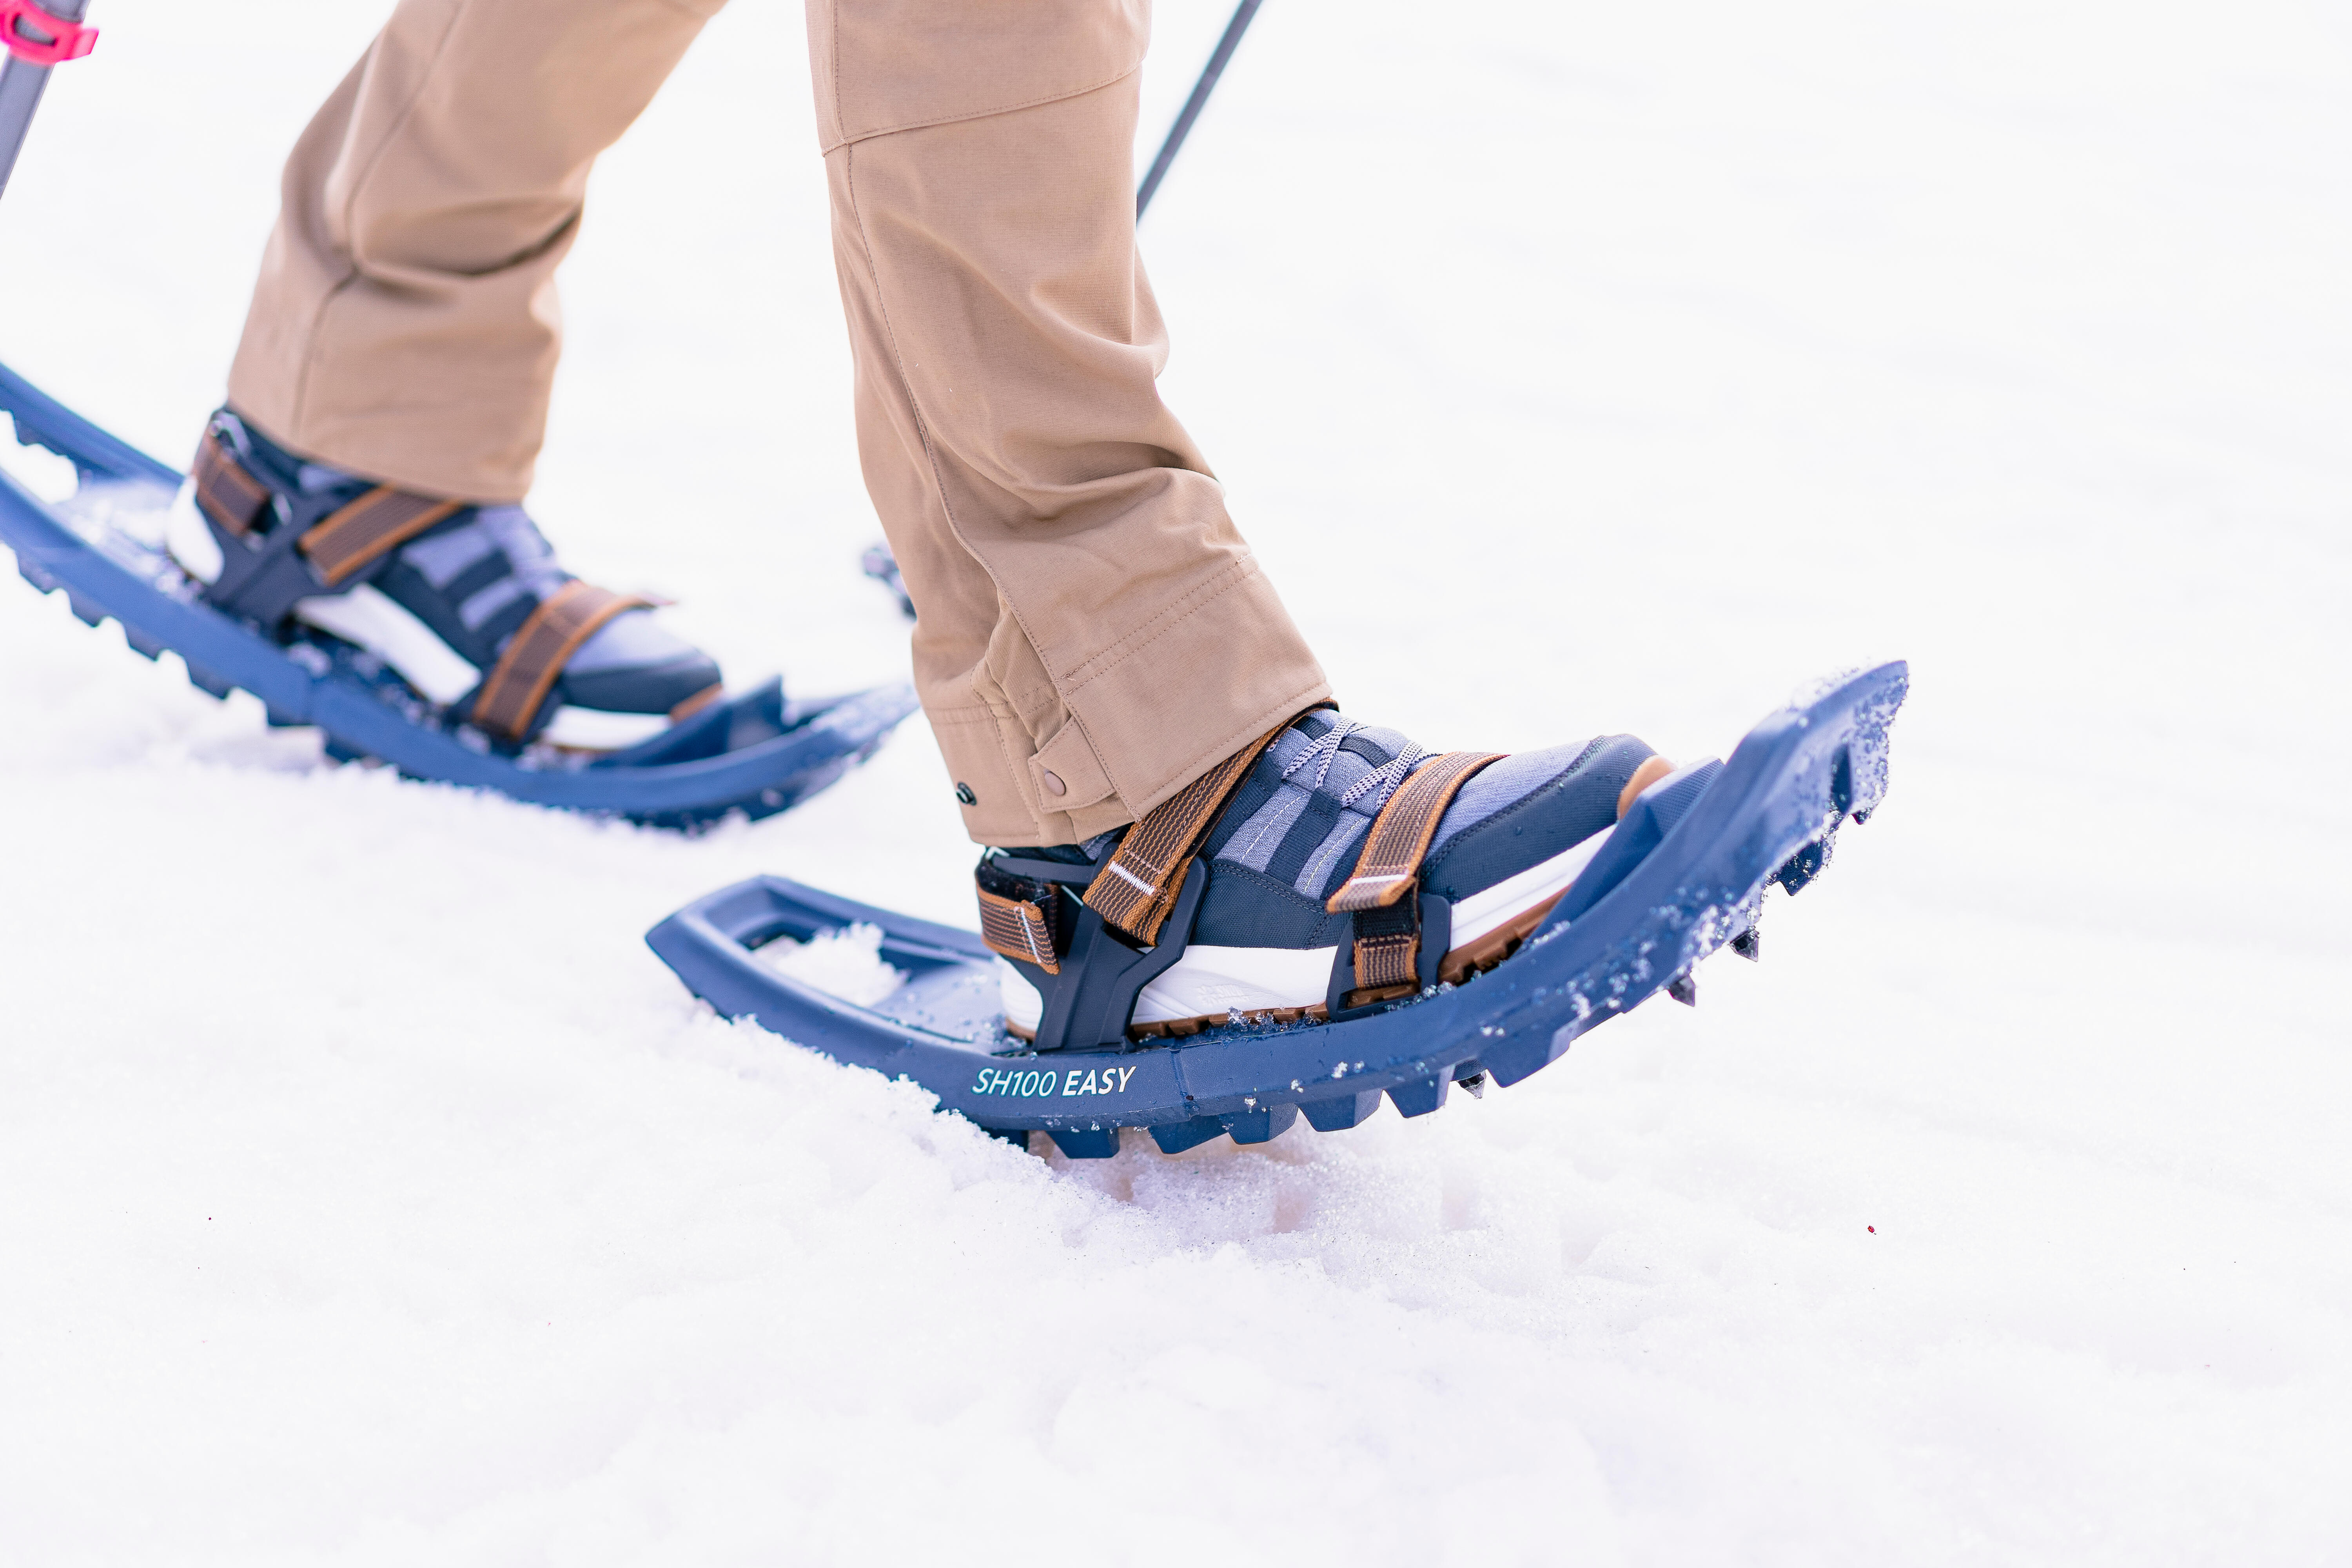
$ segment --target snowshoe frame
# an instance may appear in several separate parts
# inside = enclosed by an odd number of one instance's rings
[[[1824,682],[1749,731],[1728,760],[1687,765],[1649,787],[1521,949],[1484,974],[1334,1022],[1236,1019],[1194,1036],[1041,1053],[1004,1032],[994,955],[974,933],[893,913],[774,877],[753,878],[698,900],[649,931],[647,943],[691,990],[726,1016],[743,1018],[832,1058],[922,1084],[949,1110],[1008,1137],[1042,1130],[1072,1159],[1115,1155],[1120,1127],[1147,1128],[1160,1150],[1176,1153],[1223,1134],[1247,1144],[1276,1138],[1301,1116],[1323,1132],[1359,1125],[1387,1098],[1408,1118],[1439,1110],[1453,1085],[1515,1084],[1558,1058],[1581,1033],[1664,991],[1691,1001],[1695,965],[1725,943],[1753,957],[1764,889],[1774,881],[1793,894],[1821,870],[1840,825],[1866,819],[1887,790],[1888,729],[1907,690],[1907,667],[1899,660]],[[889,997],[862,1007],[778,973],[754,957],[757,947],[782,937],[801,941],[861,922],[880,928],[880,956],[908,977]]]
[[[779,680],[717,703],[639,746],[584,762],[553,756],[550,748],[507,750],[418,699],[404,681],[362,650],[314,633],[284,643],[200,601],[195,586],[163,552],[106,525],[110,506],[167,506],[184,476],[63,406],[0,364],[0,408],[12,416],[18,442],[43,447],[73,463],[81,484],[73,500],[52,506],[0,472],[0,540],[15,552],[20,574],[43,593],[64,589],[74,615],[91,626],[117,619],[131,649],[152,660],[167,648],[182,656],[190,683],[219,699],[240,688],[261,699],[272,726],[316,725],[327,733],[326,752],[337,761],[379,758],[411,777],[488,789],[535,804],[688,829],[739,812],[753,819],[784,810],[835,782],[876,748],[918,704],[903,683],[820,701],[788,701]]]

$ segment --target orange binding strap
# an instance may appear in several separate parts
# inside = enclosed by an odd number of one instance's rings
[[[641,596],[616,594],[575,579],[568,582],[531,611],[482,684],[472,706],[472,721],[501,740],[520,741],[570,658],[604,625],[628,609],[652,606],[650,601]]]
[[[336,587],[370,563],[463,509],[465,502],[437,500],[381,485],[329,515],[304,533],[298,546],[315,564],[329,585]]]
[[[1153,944],[1180,892],[1193,852],[1233,791],[1264,751],[1296,720],[1294,715],[1150,812],[1129,830],[1116,853],[1091,882],[1082,900],[1103,919],[1139,942]]]
[[[270,489],[244,468],[217,437],[208,434],[201,443],[193,466],[195,501],[203,511],[233,535],[242,537],[257,523],[270,500]]]
[[[982,888],[977,889],[983,943],[1005,956],[1034,963],[1048,974],[1059,974],[1060,969],[1051,921],[1039,902],[1005,897]],[[1054,897],[1050,888],[1045,897]]]
[[[337,587],[377,559],[464,509],[467,503],[427,497],[380,485],[320,520],[303,533],[297,546],[310,560],[329,587]],[[200,446],[193,468],[195,500],[205,513],[232,534],[242,537],[260,521],[271,500],[270,489],[244,468],[218,437],[209,434]]]

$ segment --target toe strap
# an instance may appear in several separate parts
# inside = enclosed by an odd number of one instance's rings
[[[499,739],[519,742],[529,731],[530,723],[570,658],[607,622],[631,609],[652,607],[655,602],[641,595],[619,594],[573,579],[539,604],[513,636],[475,695],[470,716],[477,725]]]
[[[1412,889],[1437,826],[1459,789],[1478,770],[1503,758],[1504,753],[1454,752],[1442,753],[1420,767],[1388,800],[1369,832],[1365,847],[1350,877],[1330,896],[1326,908],[1331,912],[1349,912],[1392,905]]]
[[[1419,767],[1389,798],[1371,826],[1353,874],[1328,898],[1327,910],[1355,914],[1353,952],[1357,994],[1417,984],[1421,934],[1417,889],[1420,868],[1440,821],[1460,788],[1475,772],[1502,758],[1503,753],[1454,752],[1440,754]]]

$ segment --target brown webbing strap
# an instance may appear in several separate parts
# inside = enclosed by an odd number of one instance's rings
[[[1358,913],[1355,954],[1357,990],[1410,985],[1416,980],[1420,931],[1417,902],[1405,902],[1391,915],[1375,914],[1405,901],[1417,887],[1420,868],[1436,827],[1459,789],[1476,772],[1506,754],[1454,751],[1443,753],[1420,767],[1391,796],[1371,826],[1355,871],[1327,901],[1328,911]]]
[[[575,579],[568,582],[532,611],[484,680],[472,706],[473,722],[502,739],[519,740],[572,654],[600,628],[621,612],[651,605],[644,597],[613,593]]]
[[[1286,720],[1150,811],[1130,829],[1112,858],[1092,881],[1082,900],[1110,924],[1147,945],[1154,942],[1181,889],[1192,853],[1230,795],[1261,754],[1293,721]]]
[[[1391,905],[1412,889],[1435,828],[1456,793],[1473,773],[1507,754],[1456,752],[1442,753],[1419,768],[1391,796],[1371,826],[1355,871],[1326,902],[1328,912],[1346,912]]]
[[[381,485],[333,512],[304,532],[298,546],[318,568],[330,586],[337,585],[375,560],[463,509],[466,502],[437,500]]]
[[[1059,965],[1051,924],[1039,903],[1004,897],[982,888],[977,889],[982,940],[987,946],[1007,957],[1032,963],[1049,974],[1059,974]]]
[[[219,438],[208,433],[196,453],[192,470],[196,504],[214,521],[233,534],[240,537],[251,530],[269,503],[271,491],[240,465]]]

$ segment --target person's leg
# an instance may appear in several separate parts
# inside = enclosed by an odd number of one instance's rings
[[[281,206],[221,409],[199,443],[193,481],[166,530],[172,554],[215,608],[292,637],[323,634],[376,655],[431,707],[501,743],[613,752],[653,739],[720,694],[716,662],[659,625],[646,602],[577,582],[520,508],[542,437],[560,335],[552,274],[576,235],[590,164],[636,117],[721,0],[401,0],[384,29],[310,123],[286,166]]]
[[[283,204],[229,379],[230,406],[287,448],[355,474],[432,495],[483,502],[519,502],[528,489],[542,436],[561,332],[552,274],[576,235],[590,164],[635,119],[721,0],[402,0],[380,37],[313,119],[285,168]]]
[[[866,479],[919,613],[915,636],[916,680],[976,841],[1003,847],[1072,843],[1130,822],[1329,691],[1322,672],[1229,517],[1219,483],[1155,389],[1166,336],[1135,250],[1131,148],[1148,9],[1136,0],[1049,0],[1013,6],[957,0],[808,0],[820,136],[828,161],[837,261],[856,367],[857,423]]]

